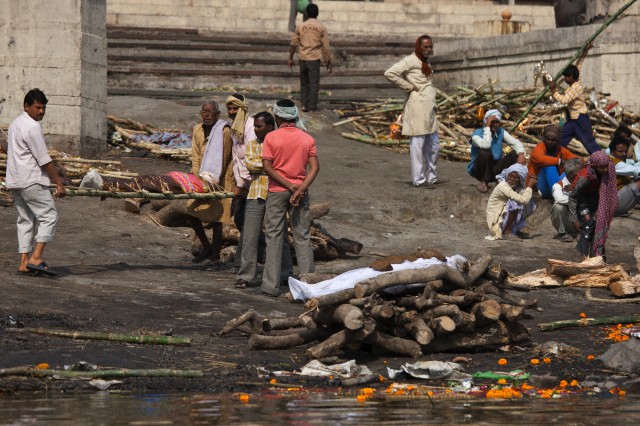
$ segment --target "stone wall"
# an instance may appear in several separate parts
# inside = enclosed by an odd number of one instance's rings
[[[106,135],[106,18],[106,0],[0,0],[1,9],[0,24],[0,126],[7,126],[23,109],[23,99],[26,92],[35,86],[44,91],[49,100],[47,112],[42,124],[49,143],[52,147],[72,153],[90,155],[104,148]]]
[[[319,19],[326,24],[330,32],[348,34],[367,34],[405,36],[412,38],[424,33],[440,37],[471,37],[475,35],[490,35],[490,28],[478,27],[474,23],[500,20],[501,13],[507,6],[481,0],[462,0],[454,1],[432,0],[389,0],[378,2],[314,0],[320,9]],[[220,31],[287,32],[290,0],[261,0],[259,8],[253,0],[108,0],[107,19],[109,25],[185,28]],[[554,8],[547,6],[517,6],[510,6],[514,21],[523,22],[522,28],[533,29],[555,28]]]
[[[433,58],[437,86],[454,89],[456,85],[466,85],[475,86],[485,83],[490,79],[499,81],[500,87],[529,87],[533,85],[533,68],[540,60],[544,61],[548,70],[554,75],[568,61],[582,44],[599,28],[600,24],[557,29],[553,31],[535,31],[515,35],[469,40],[444,40],[436,44],[436,52],[440,55]],[[640,46],[637,42],[640,38],[640,16],[625,16],[613,24],[599,36],[584,63],[581,72],[581,80],[584,86],[592,86],[603,92],[608,93],[625,107],[640,112],[640,100],[634,90],[640,78]]]

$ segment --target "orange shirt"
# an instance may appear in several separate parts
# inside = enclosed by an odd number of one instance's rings
[[[545,144],[540,141],[531,152],[528,167],[527,183],[529,180],[529,176],[537,176],[543,167],[552,166],[559,166],[559,158],[564,162],[571,158],[575,158],[577,157],[566,148],[558,146],[555,155],[548,155]]]
[[[266,136],[263,144],[262,155],[262,160],[271,160],[273,169],[291,183],[299,185],[303,182],[306,176],[306,170],[309,157],[317,157],[315,142],[312,136],[297,127],[292,126],[283,127],[271,132]],[[288,190],[272,179],[269,179],[269,192],[283,192]]]

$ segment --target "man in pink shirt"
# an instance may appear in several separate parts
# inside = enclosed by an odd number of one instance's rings
[[[18,216],[17,226],[20,260],[18,271],[23,273],[36,272],[48,275],[57,275],[50,270],[42,257],[46,243],[52,240],[55,233],[58,217],[56,207],[49,186],[51,179],[56,183],[56,196],[63,197],[66,193],[62,178],[58,174],[49,155],[42,129],[39,123],[44,117],[48,100],[43,92],[38,89],[32,89],[25,96],[23,106],[25,111],[9,125],[8,136],[6,186],[12,191]]]
[[[290,218],[299,272],[304,273],[314,272],[313,252],[310,243],[309,197],[307,190],[314,180],[319,170],[314,138],[304,131],[304,127],[300,121],[295,103],[288,99],[282,99],[274,104],[273,111],[278,129],[265,136],[262,154],[264,172],[269,176],[269,190],[266,204],[265,223],[267,248],[265,267],[260,291],[268,295],[277,297],[279,293],[283,238],[286,238],[287,228],[286,216],[288,212]]]

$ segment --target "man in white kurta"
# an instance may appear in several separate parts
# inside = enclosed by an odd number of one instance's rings
[[[410,153],[412,168],[412,182],[414,186],[418,187],[423,185],[431,189],[435,188],[436,183],[444,183],[443,179],[438,182],[436,168],[439,149],[438,126],[436,111],[436,90],[433,84],[433,73],[428,60],[433,51],[433,42],[429,36],[423,35],[417,39],[414,53],[406,57],[388,69],[385,73],[385,77],[397,86],[407,92],[407,96],[404,109],[402,134],[410,137]]]

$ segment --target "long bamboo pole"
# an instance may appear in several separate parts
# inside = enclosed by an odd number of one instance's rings
[[[116,198],[136,198],[158,200],[202,199],[200,200],[215,199],[233,198],[234,196],[232,192],[220,192],[198,193],[153,193],[144,191],[132,192],[119,192],[91,189],[66,189],[66,196],[84,196],[93,197]],[[50,188],[51,192],[55,192],[55,188]]]
[[[562,328],[591,326],[596,325],[609,325],[624,324],[640,322],[640,315],[631,315],[629,316],[616,316],[608,317],[584,318],[577,320],[565,320],[538,324],[539,329],[542,331],[549,331]]]
[[[566,68],[582,55],[592,42],[612,23],[626,10],[638,0],[631,0],[623,6],[603,23],[601,27],[599,27],[597,31],[585,41],[581,47],[565,65],[560,70],[555,76],[553,80],[554,81],[558,80]],[[531,111],[546,94],[549,88],[544,87],[543,91],[539,94],[533,102],[524,112],[518,120],[513,125],[510,130],[513,131]]]
[[[48,336],[63,337],[75,339],[102,340],[130,343],[171,345],[191,345],[191,339],[184,337],[161,336],[139,335],[116,333],[79,331],[70,331],[56,330],[41,328],[6,328],[5,331],[19,333],[31,333]]]
[[[172,377],[195,378],[203,377],[202,371],[198,370],[151,369],[106,369],[90,371],[75,371],[44,369],[39,369],[27,367],[12,368],[0,369],[0,376],[21,376],[44,377],[77,378],[112,378],[135,377]]]

